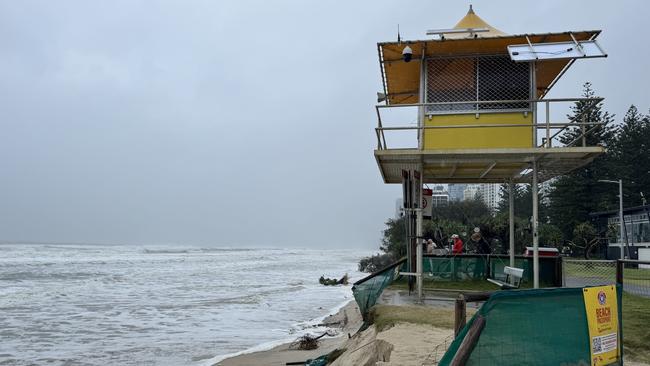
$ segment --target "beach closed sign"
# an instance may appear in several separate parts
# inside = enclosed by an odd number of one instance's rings
[[[620,357],[620,336],[618,318],[618,306],[615,286],[609,285],[607,286],[589,287],[583,289],[583,293],[588,325],[590,346],[591,362],[592,366],[609,365],[618,361]]]

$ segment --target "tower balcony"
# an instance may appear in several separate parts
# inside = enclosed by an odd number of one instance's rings
[[[601,146],[589,146],[587,136],[604,123],[588,120],[589,113],[603,98],[546,98],[540,99],[492,100],[376,105],[378,124],[376,128],[377,146],[374,155],[385,183],[402,183],[402,170],[415,169],[423,172],[423,181],[427,183],[502,183],[510,181],[517,183],[531,183],[531,163],[536,162],[540,182],[568,173],[587,164],[606,150]],[[571,118],[560,118],[576,103],[580,104],[583,112]],[[411,120],[412,124],[387,122],[396,115],[400,121]],[[563,136],[566,130],[573,131],[574,138],[569,141]]]

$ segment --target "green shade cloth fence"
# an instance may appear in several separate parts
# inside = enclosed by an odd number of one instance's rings
[[[369,309],[376,304],[377,300],[385,288],[390,285],[393,281],[399,277],[399,271],[402,271],[407,260],[404,258],[354,283],[352,288],[353,294],[358,305],[364,321],[367,320],[367,317]]]
[[[449,366],[477,316],[482,316],[486,321],[477,343],[470,355],[466,365],[590,365],[589,335],[582,288],[555,288],[551,289],[517,290],[495,292],[467,324],[457,336],[439,363],[440,366]],[[621,305],[621,290],[620,285],[617,289],[619,304],[619,323],[622,330]]]
[[[423,271],[426,278],[437,280],[446,281],[480,280],[490,278],[495,278],[499,279],[503,274],[504,267],[509,265],[509,257],[502,255],[470,255],[446,256],[439,256],[425,255],[423,259]],[[561,257],[539,257],[540,271],[540,283],[547,287],[562,287]],[[524,269],[524,274],[522,280],[523,283],[533,283],[533,257],[515,256],[515,267]]]

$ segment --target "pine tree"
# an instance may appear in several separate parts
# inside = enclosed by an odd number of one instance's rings
[[[618,202],[609,184],[598,182],[599,179],[613,179],[609,176],[612,168],[612,160],[607,154],[603,154],[587,165],[557,179],[552,183],[549,195],[549,215],[551,223],[559,227],[566,238],[571,238],[575,226],[590,219],[589,213],[614,208]],[[608,148],[615,142],[616,130],[613,124],[613,116],[604,110],[601,102],[587,111],[592,101],[578,101],[572,108],[572,114],[567,116],[571,119],[582,121],[580,116],[584,113],[588,122],[599,122],[603,125],[587,126],[589,133],[586,137],[586,146],[592,146],[599,145]],[[564,145],[579,140],[572,146],[580,146],[581,127],[577,126],[568,129],[560,136],[560,140]],[[590,83],[584,83],[583,97],[593,98],[595,94]]]
[[[640,192],[643,192],[648,199],[650,194],[650,116],[639,113],[636,107],[633,104],[628,110],[624,118],[616,139],[609,150],[613,161],[610,179],[622,179],[624,190],[624,206],[629,207],[642,204]],[[608,187],[617,193],[617,187]]]
[[[515,216],[527,220],[531,220],[532,214],[532,189],[530,185],[526,184],[515,184],[513,188],[514,198]],[[509,192],[507,184],[503,184],[500,188],[501,194],[501,199],[497,208],[497,213],[509,215]],[[540,221],[545,223],[548,213],[548,208],[545,202],[546,202],[544,192],[538,190],[539,213]]]

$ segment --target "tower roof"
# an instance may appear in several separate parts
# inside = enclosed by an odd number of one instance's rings
[[[467,13],[454,27],[454,29],[466,29],[470,28],[474,29],[481,28],[486,28],[489,30],[486,32],[481,32],[475,33],[475,36],[481,38],[504,36],[508,35],[507,34],[495,28],[486,22],[474,12],[472,5],[471,4]],[[460,33],[458,34],[451,34],[445,35],[445,38],[467,38],[471,35],[464,33]]]
[[[491,26],[478,16],[471,6],[466,15],[455,25],[455,29],[462,29],[466,30],[456,33],[443,31],[444,37],[420,40],[399,40],[395,42],[381,42],[377,44],[383,85],[388,104],[405,104],[418,103],[420,90],[421,70],[421,60],[427,58],[454,57],[462,57],[484,55],[509,55],[507,49],[509,45],[524,45],[530,43],[547,43],[595,40],[602,31],[598,30],[570,31],[564,32],[509,35]],[[535,69],[535,82],[537,90],[533,95],[534,98],[543,98],[573,61],[569,59],[555,59],[537,63]],[[412,49],[412,59],[416,62],[404,62],[401,57],[406,44]],[[487,28],[486,32],[476,32],[466,31],[468,29]]]

